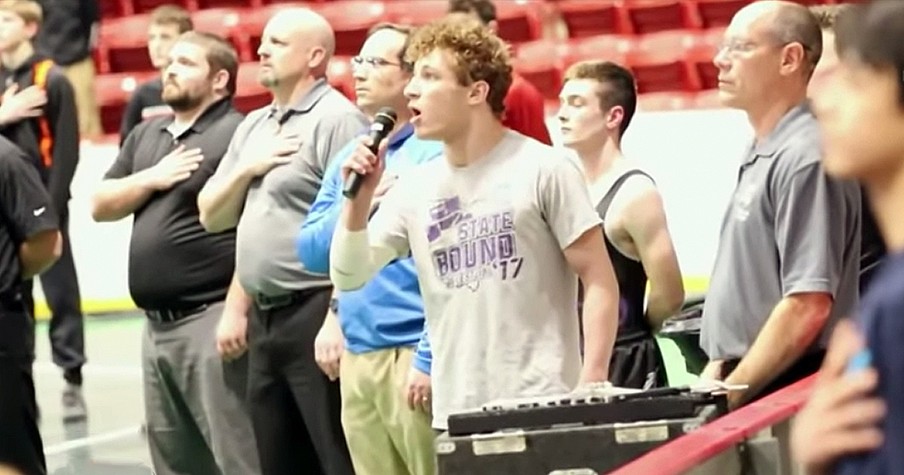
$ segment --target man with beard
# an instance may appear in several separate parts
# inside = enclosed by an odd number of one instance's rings
[[[62,399],[64,421],[84,419],[87,415],[81,391],[82,379],[81,368],[85,362],[83,318],[81,310],[80,291],[68,233],[68,202],[70,198],[70,187],[79,158],[79,142],[78,119],[72,86],[53,61],[36,53],[32,42],[42,25],[42,10],[39,4],[31,0],[2,0],[0,4],[0,86],[4,91],[0,108],[0,133],[21,148],[37,169],[51,197],[51,204],[58,215],[63,241],[63,253],[57,263],[41,276],[42,287],[52,314],[49,330],[54,363],[62,369],[66,385]],[[29,279],[25,285],[24,293],[33,318],[32,283]],[[32,334],[30,345],[33,354],[34,338]]]
[[[129,257],[129,282],[131,297],[148,316],[142,349],[144,364],[144,393],[148,438],[155,471],[159,474],[228,474],[245,475],[259,473],[253,431],[244,401],[247,377],[247,358],[222,359],[216,350],[216,331],[234,269],[235,232],[208,234],[200,224],[196,203],[197,195],[224,155],[230,138],[243,117],[232,106],[238,63],[236,52],[224,39],[208,33],[190,32],[183,34],[171,50],[163,79],[162,99],[174,110],[175,117],[158,118],[139,124],[129,136],[93,199],[93,218],[98,221],[114,221],[135,214]]]
[[[335,49],[335,36],[327,20],[307,8],[287,8],[274,15],[264,28],[260,49],[260,82],[272,92],[273,104],[251,112],[238,128],[227,153],[197,199],[203,226],[212,233],[237,228],[236,277],[227,299],[228,309],[221,320],[218,345],[227,358],[249,350],[249,402],[264,474],[297,473],[303,467],[306,474],[327,473],[333,475],[354,473],[341,425],[339,386],[320,371],[314,357],[314,341],[328,311],[332,291],[329,276],[312,273],[300,263],[295,248],[295,236],[306,219],[334,155],[367,126],[367,119],[349,100],[327,83],[326,70]]]

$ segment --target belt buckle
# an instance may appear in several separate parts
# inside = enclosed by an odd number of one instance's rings
[[[209,306],[205,304],[195,308],[187,310],[174,310],[166,309],[145,311],[149,318],[159,323],[170,323],[178,321],[189,316],[194,315],[203,311]]]
[[[168,323],[174,321],[174,317],[172,312],[168,310],[149,310],[145,313],[150,319],[158,323]]]
[[[267,296],[263,294],[259,294],[255,297],[255,301],[262,311],[286,306],[292,303],[294,294],[290,293],[276,296]]]

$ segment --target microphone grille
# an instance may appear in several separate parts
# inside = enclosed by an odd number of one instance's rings
[[[395,111],[390,107],[385,107],[380,109],[377,113],[374,118],[375,122],[379,122],[383,123],[387,125],[394,125],[397,119],[397,115]]]

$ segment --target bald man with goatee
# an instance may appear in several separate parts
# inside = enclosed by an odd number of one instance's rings
[[[197,199],[202,223],[209,232],[220,232],[237,227],[236,273],[217,332],[217,346],[224,358],[233,359],[249,350],[249,402],[263,474],[354,474],[340,422],[340,398],[338,382],[329,380],[319,369],[313,355],[314,341],[330,305],[331,284],[327,276],[309,273],[295,255],[294,236],[303,223],[321,185],[321,181],[333,155],[367,127],[367,119],[353,104],[326,82],[326,70],[335,48],[334,32],[324,18],[305,8],[288,8],[275,14],[264,28],[260,50],[260,82],[272,92],[273,103],[250,113],[237,129],[225,157]]]

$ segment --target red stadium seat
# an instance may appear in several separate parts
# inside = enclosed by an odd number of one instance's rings
[[[748,0],[688,0],[692,1],[691,5],[696,5],[697,13],[702,28],[706,29],[710,28],[727,26],[736,12],[751,2]]]
[[[695,42],[688,50],[685,58],[690,67],[700,79],[702,89],[712,89],[718,87],[718,70],[713,63],[714,58],[717,52],[722,36],[724,29],[720,28],[716,28],[700,34]]]
[[[102,128],[105,133],[118,133],[124,109],[129,99],[137,86],[155,76],[156,72],[140,74],[123,73],[111,74],[100,74],[96,76],[94,84],[95,95],[100,111]]]
[[[386,16],[387,20],[395,23],[407,25],[422,25],[443,17],[447,13],[448,5],[446,1],[426,0],[386,0],[385,5]]]
[[[197,9],[202,10],[212,8],[260,8],[264,3],[260,0],[189,0],[197,3]]]
[[[330,24],[335,32],[336,40],[336,54],[352,56],[357,54],[365,40],[369,29],[374,25],[382,21],[387,21],[387,16],[383,2],[372,0],[337,0],[324,3],[310,4],[311,8],[321,14]]]
[[[351,100],[355,101],[355,83],[352,71],[350,57],[344,56],[335,56],[330,63],[327,74],[329,82],[332,86],[338,90]]]
[[[630,31],[624,11],[615,2],[607,1],[589,2],[585,0],[561,0],[554,5],[558,11],[568,30],[568,37],[573,38],[579,38],[604,34],[614,34],[629,33]]]
[[[627,65],[633,72],[637,83],[638,93],[643,94],[651,92],[676,91],[695,91],[700,89],[700,81],[684,60],[687,50],[693,46],[695,38],[693,34],[681,32],[662,32],[642,36],[635,41],[627,55]]]
[[[512,43],[518,43],[540,39],[543,35],[543,26],[542,15],[544,3],[540,0],[512,0],[501,2],[495,2],[498,28],[498,33],[501,38]]]
[[[621,65],[625,65],[626,54],[631,45],[630,38],[625,36],[615,35],[603,35],[599,36],[570,40],[560,55],[562,59],[564,69],[576,62],[588,60],[592,60],[611,61]]]
[[[662,31],[698,28],[698,22],[695,10],[682,1],[676,0],[624,0],[625,15],[633,33],[640,34],[652,33]]]
[[[121,0],[122,1],[132,3],[132,14],[136,14],[149,13],[158,7],[164,5],[175,5],[180,6],[190,11],[194,11],[198,9],[197,0]]]
[[[243,52],[245,37],[242,30],[241,24],[243,20],[242,14],[243,10],[232,8],[211,8],[192,13],[192,20],[195,30],[214,33],[229,40],[234,46],[241,57]],[[247,61],[254,58],[242,58],[242,60]]]
[[[513,59],[513,63],[515,71],[535,86],[546,99],[557,99],[562,82],[562,62],[560,58],[562,45],[551,40],[539,40],[532,42],[520,44]]]
[[[147,51],[147,33],[149,22],[149,14],[140,14],[101,21],[97,57],[99,65],[99,72],[103,73],[116,72],[131,72],[150,71],[154,69]]]
[[[241,112],[246,114],[251,111],[267,105],[271,103],[272,99],[270,92],[258,82],[258,78],[259,64],[255,62],[240,64],[237,79],[237,90],[233,101],[235,108]]]
[[[100,0],[99,5],[101,20],[102,21],[127,15],[132,14],[133,10],[131,3],[127,0]]]

